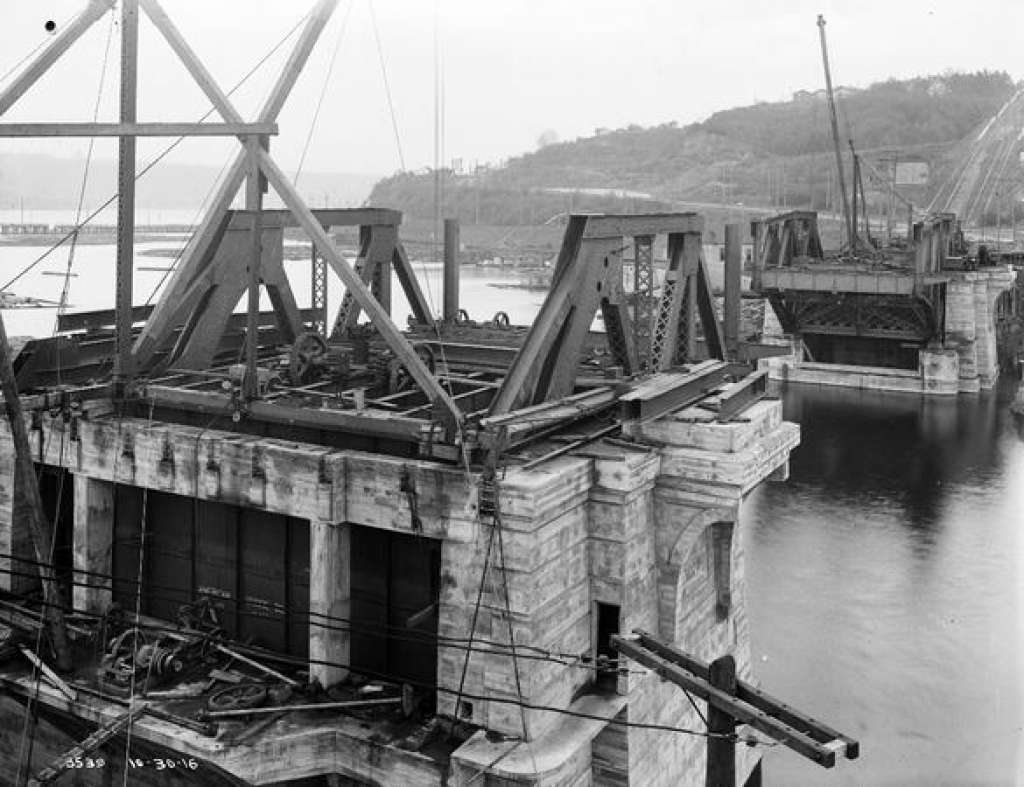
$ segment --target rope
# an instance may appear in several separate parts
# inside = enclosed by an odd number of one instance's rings
[[[491,529],[485,553],[484,561],[474,607],[470,630],[469,643],[471,647],[477,626],[478,617],[494,540],[494,528]],[[459,688],[456,694],[454,714],[457,719],[460,713],[460,706],[464,693],[464,688],[471,651],[467,648],[459,683]]]
[[[373,4],[373,0],[367,0],[382,75],[397,151],[402,173],[406,169],[404,156],[399,133],[386,66],[384,54]]]
[[[522,689],[519,663],[516,649],[507,571],[504,554],[503,533],[500,509],[500,498],[495,480],[495,514],[493,518],[493,526],[497,530],[500,566],[501,572],[505,610],[517,696],[520,703],[520,712],[524,741],[528,742],[529,738],[526,711]],[[535,772],[539,772],[532,748],[527,746]]]
[[[338,36],[336,40],[314,112],[295,174],[293,178],[293,183],[297,187],[310,144],[314,133],[338,54],[346,31],[347,25],[355,0],[350,0],[340,26]]]
[[[140,523],[140,545],[139,550],[133,638],[132,652],[138,654],[138,636],[141,617],[142,581],[145,561],[147,526],[148,487],[143,487]],[[126,741],[123,786],[127,787],[128,772],[129,768],[128,764],[131,742],[134,715],[129,715],[126,733]],[[137,664],[133,664],[130,679],[129,697],[134,701],[135,693],[135,681],[137,669]],[[152,428],[155,400],[150,400],[149,427]],[[143,686],[148,686],[149,674],[147,670],[146,682]],[[152,669],[152,658],[148,667]]]
[[[18,769],[14,785],[21,785],[22,764],[24,763],[26,781],[31,770],[31,762],[36,729],[33,721],[34,715],[34,708],[38,700],[41,684],[42,672],[33,664],[33,672],[35,681],[33,694],[26,703],[19,749]],[[63,486],[66,472],[62,472],[59,477],[57,498],[51,532],[52,534],[48,558],[51,575],[55,578],[53,571],[56,542],[55,534],[61,511],[61,504],[63,497]],[[44,617],[37,632],[34,650],[37,660],[40,658],[45,621]],[[59,450],[61,463],[63,464],[66,445],[65,440],[65,433],[62,429]],[[42,476],[42,467],[36,477],[37,485]],[[31,735],[28,734],[31,725]]]

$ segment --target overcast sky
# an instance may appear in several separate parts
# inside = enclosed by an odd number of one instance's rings
[[[1024,27],[1024,3],[1019,0],[736,0],[720,3],[671,0],[436,0],[373,0],[407,169],[433,163],[435,14],[438,21],[446,123],[445,159],[488,162],[532,150],[540,133],[552,128],[562,140],[593,134],[594,128],[697,121],[717,110],[754,102],[787,99],[794,90],[823,86],[816,15],[825,13],[835,83],[862,86],[881,79],[956,70],[1003,69],[1018,80],[1024,73],[1019,36]],[[281,134],[271,146],[286,171],[294,168],[300,157],[331,56],[344,23],[344,35],[304,166],[308,170],[389,174],[400,166],[379,65],[369,0],[341,0],[281,117]],[[306,13],[313,0],[161,0],[164,6],[224,88],[230,87]],[[4,117],[4,121],[91,120],[110,20],[103,19]],[[141,24],[139,120],[196,120],[210,106],[144,15]],[[0,0],[0,75],[45,38],[45,21],[67,22],[85,0]],[[236,106],[250,118],[286,57],[286,45],[238,92]],[[220,164],[232,141],[195,140],[174,152],[175,160]],[[118,51],[115,34],[99,119],[116,120]],[[61,151],[84,150],[84,141],[2,142],[4,149]],[[161,144],[148,141],[139,146],[142,162]],[[114,156],[112,141],[99,142],[99,156]]]

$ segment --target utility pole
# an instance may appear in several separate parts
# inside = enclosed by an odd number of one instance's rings
[[[709,703],[708,712],[708,731],[710,735],[707,741],[706,774],[705,784],[709,787],[734,787],[736,783],[735,758],[735,735],[736,721],[728,712]],[[729,696],[735,696],[737,689],[737,681],[735,661],[732,655],[727,654],[709,664],[709,684]]]
[[[825,16],[818,14],[817,23],[819,29],[821,46],[832,132],[838,179],[838,188],[841,194],[848,242],[852,251],[856,246],[856,232],[852,220],[848,195],[845,186],[845,181],[839,137],[838,123],[829,64],[825,31]]]
[[[51,561],[54,537],[50,523],[45,515],[33,464],[30,445],[13,369],[11,352],[2,315],[0,315],[0,384],[15,449],[15,489],[21,489],[27,499],[29,510],[28,522],[43,590],[44,616],[57,659],[58,669],[65,672],[70,671],[72,663],[61,599]]]

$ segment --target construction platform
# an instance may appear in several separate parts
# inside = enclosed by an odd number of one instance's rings
[[[427,368],[459,417],[420,386],[374,322],[357,323],[346,299],[331,332],[317,333],[315,312],[291,343],[271,314],[259,317],[255,391],[247,396],[246,365],[227,362],[246,344],[245,328],[231,314],[193,310],[187,322],[217,324],[220,332],[191,345],[189,325],[171,327],[154,346],[154,365],[119,399],[98,375],[114,351],[112,313],[68,316],[62,336],[27,344],[16,365],[33,456],[54,530],[56,575],[68,610],[77,669],[60,684],[39,683],[38,702],[67,749],[89,724],[114,730],[96,748],[114,762],[131,700],[133,748],[207,769],[208,778],[259,784],[335,775],[372,784],[623,784],[702,784],[708,747],[701,707],[653,670],[616,654],[612,638],[642,629],[703,663],[730,654],[739,679],[752,682],[739,531],[743,497],[766,479],[784,479],[800,429],[782,419],[781,402],[767,396],[766,373],[728,359],[681,360],[687,345],[726,351],[709,301],[688,311],[688,298],[702,300],[701,221],[692,214],[573,218],[549,295],[532,327],[474,321],[458,307],[457,284],[445,291],[454,319],[415,323],[398,338]],[[0,581],[9,595],[0,617],[28,643],[44,623],[29,600],[39,583],[12,432],[5,422],[0,429]],[[671,285],[649,306],[625,290],[614,248],[638,242],[641,261],[660,232],[669,236]],[[371,284],[403,261],[395,213],[321,213],[329,221],[386,219],[386,243],[377,246],[368,228],[357,268]],[[0,674],[8,694],[24,702],[37,689],[29,661],[10,651]],[[737,784],[757,774],[761,747],[736,748]],[[179,368],[180,357],[198,347],[210,360],[206,369]],[[645,308],[666,318],[640,333],[630,323]],[[805,737],[812,755],[834,765],[836,750]],[[601,335],[588,330],[598,309],[616,329]],[[66,384],[55,385],[51,362],[63,353]],[[154,313],[133,331],[137,347],[153,325]],[[244,254],[220,262],[237,271]],[[40,743],[39,756],[61,753]]]

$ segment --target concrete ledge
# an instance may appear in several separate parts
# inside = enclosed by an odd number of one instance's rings
[[[250,507],[305,519],[337,523],[350,523],[465,542],[476,538],[478,490],[475,476],[467,478],[464,470],[427,460],[403,459],[362,452],[329,450],[317,445],[249,436],[139,419],[81,419],[78,425],[78,441],[69,441],[68,428],[59,418],[43,417],[41,462],[64,467],[79,475],[208,500]],[[415,494],[420,530],[414,528],[409,494]],[[0,420],[0,443],[10,443],[9,424]],[[65,441],[70,447],[61,453],[59,446]]]
[[[594,738],[608,725],[608,721],[561,715],[559,720],[547,730],[543,740],[529,742],[515,741],[488,741],[485,732],[477,733],[452,754],[451,761],[456,776],[455,783],[463,783],[459,778],[469,778],[482,772],[502,778],[529,781],[541,784],[555,784],[572,783],[574,760],[584,754],[586,769],[590,768],[590,745]],[[607,696],[588,695],[580,698],[569,707],[571,711],[598,716],[610,720],[626,706],[627,698],[619,695]]]
[[[770,378],[775,380],[860,389],[899,392],[906,392],[933,395],[946,395],[952,392],[945,389],[926,388],[919,371],[870,367],[847,366],[802,362],[787,362],[770,367]]]

